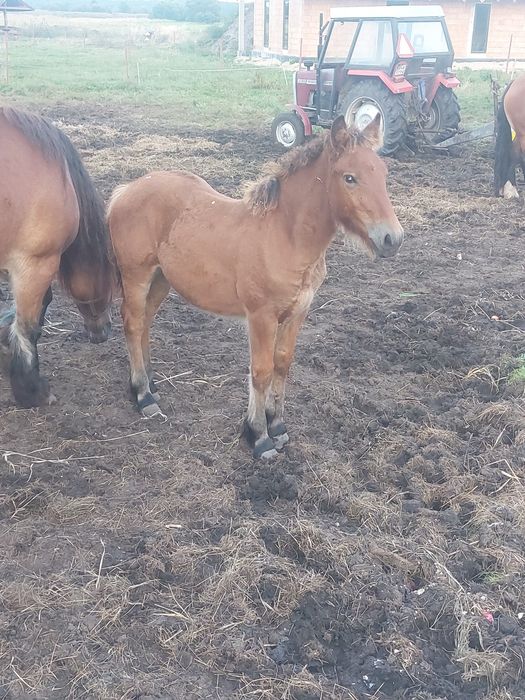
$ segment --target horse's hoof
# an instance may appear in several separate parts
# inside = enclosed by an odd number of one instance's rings
[[[164,420],[168,419],[165,414],[163,414],[158,404],[154,403],[148,405],[141,409],[141,413],[144,418],[149,419],[158,417]]]
[[[149,387],[150,393],[154,400],[158,403],[160,399],[160,394],[157,388],[156,383],[154,379],[150,379],[149,383]]]
[[[273,438],[274,443],[276,450],[280,451],[283,450],[286,445],[289,441],[289,437],[287,432],[285,432],[281,434],[274,437]]]
[[[146,393],[142,399],[138,400],[137,404],[142,416],[147,419],[157,417],[159,417],[165,420],[168,418],[162,412],[159,406],[154,398],[150,393]]]
[[[268,431],[269,435],[272,439],[277,450],[282,450],[289,441],[289,438],[285,424],[281,421],[274,425],[270,425]]]
[[[268,437],[266,437],[258,440],[255,444],[253,451],[253,455],[255,459],[271,460],[277,456],[277,451],[274,443],[272,439]]]
[[[515,186],[510,182],[506,182],[506,183],[503,189],[503,197],[506,199],[517,199],[519,198],[519,194]]]
[[[48,405],[52,405],[57,402],[57,398],[54,394],[50,393],[47,400]]]
[[[31,381],[26,384],[12,381],[12,388],[15,399],[18,405],[25,409],[44,407],[50,404],[51,395],[49,389],[49,383],[47,379],[40,377],[38,379]]]
[[[266,461],[270,461],[279,455],[277,450],[273,448],[274,449],[269,450],[265,452],[260,455],[259,459]]]

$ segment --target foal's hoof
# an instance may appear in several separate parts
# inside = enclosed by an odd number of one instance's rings
[[[151,395],[154,400],[154,401],[158,403],[160,399],[160,394],[158,391],[155,381],[151,378],[149,385]]]
[[[253,455],[255,459],[270,460],[276,457],[278,453],[275,447],[274,441],[270,437],[265,437],[260,439],[255,443],[253,451]]]
[[[162,412],[160,408],[154,398],[151,394],[146,394],[143,399],[138,401],[138,407],[143,417],[148,419],[156,417],[163,418],[161,419],[166,420],[166,416]]]
[[[275,447],[278,451],[281,451],[289,441],[289,436],[285,424],[281,422],[269,427],[268,432],[274,443]]]
[[[141,413],[144,418],[148,419],[155,418],[159,418],[165,421],[167,417],[161,410],[158,404],[154,403],[147,406],[141,409]]]

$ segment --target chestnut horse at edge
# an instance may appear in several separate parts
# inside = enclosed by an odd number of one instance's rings
[[[115,190],[108,209],[109,230],[122,282],[122,314],[131,368],[131,387],[141,413],[148,418],[161,413],[150,358],[150,327],[158,308],[172,287],[190,303],[210,313],[247,318],[250,354],[249,400],[245,425],[256,458],[273,458],[289,439],[284,419],[285,382],[294,354],[297,336],[313,299],[326,274],[325,254],[338,229],[361,244],[372,257],[393,257],[403,241],[403,232],[386,190],[386,166],[375,152],[381,145],[380,115],[361,132],[346,127],[343,117],[336,118],[330,131],[291,152],[276,168],[274,174],[256,183],[241,201],[220,194],[202,179],[187,172],[153,172]]]
[[[53,400],[47,380],[40,376],[37,346],[48,305],[52,299],[52,282],[57,275],[68,293],[75,299],[91,342],[106,340],[111,326],[109,308],[115,283],[115,269],[105,219],[104,206],[76,150],[65,134],[45,118],[10,108],[0,108],[0,278],[7,279],[14,297],[15,309],[0,317],[0,348],[8,357],[11,386],[17,403],[23,407],[45,405]]]
[[[520,166],[525,178],[525,74],[522,74],[509,84],[504,93],[503,98],[498,110],[496,124],[497,130],[495,150],[494,177],[494,194],[509,199],[519,198],[519,194],[516,185],[516,167]]]

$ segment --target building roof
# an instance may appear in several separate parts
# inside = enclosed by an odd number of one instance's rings
[[[331,19],[394,19],[417,18],[440,17],[444,16],[443,8],[437,5],[419,6],[412,5],[408,6],[364,6],[360,7],[356,6],[351,7],[333,8],[329,11]]]
[[[11,12],[15,12],[32,11],[35,9],[22,0],[0,0],[0,12],[4,11]]]

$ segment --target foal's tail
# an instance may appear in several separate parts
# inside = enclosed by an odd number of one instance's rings
[[[496,125],[495,164],[494,165],[494,192],[495,196],[500,196],[501,190],[507,181],[512,160],[512,130],[504,108],[504,99],[510,85],[505,90],[497,112]]]
[[[60,281],[67,292],[73,296],[73,281],[76,273],[80,271],[89,274],[95,297],[92,301],[111,302],[116,276],[112,250],[105,219],[104,204],[83,164],[77,151],[67,136],[48,119],[12,108],[3,108],[4,116],[32,142],[39,147],[45,156],[66,166],[74,188],[78,202],[80,217],[77,235],[71,245],[62,254],[59,271]]]

